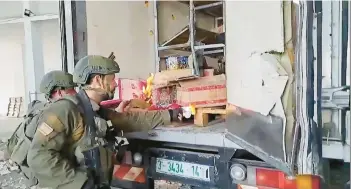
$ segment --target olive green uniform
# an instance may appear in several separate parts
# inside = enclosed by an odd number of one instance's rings
[[[18,126],[16,130],[8,141],[7,149],[11,160],[18,164],[21,170],[24,174],[29,180],[29,185],[31,186],[37,184],[37,180],[32,172],[28,166],[27,161],[27,156],[28,150],[37,128],[39,119],[42,113],[51,103],[49,102],[43,102],[36,100],[29,104],[26,114],[24,117],[24,121]],[[66,89],[75,87],[77,85],[73,81],[73,76],[67,72],[56,70],[49,72],[45,74],[41,81],[40,86],[40,92],[44,93],[47,100],[51,101],[50,100],[51,95],[53,90],[58,89]]]
[[[30,186],[37,184],[37,180],[32,173],[27,164],[26,158],[27,156],[28,150],[30,146],[31,140],[33,138],[35,131],[37,127],[39,115],[45,108],[47,104],[43,102],[39,101],[34,101],[29,104],[25,119],[18,127],[8,142],[8,151],[10,155],[10,159],[17,163],[23,173],[27,178]]]
[[[39,181],[39,186],[54,188],[80,189],[88,178],[87,172],[81,167],[83,156],[79,148],[86,148],[81,145],[85,137],[84,133],[87,126],[84,122],[84,118],[78,106],[76,97],[70,97],[70,99],[63,99],[54,103],[44,112],[39,121],[38,129],[35,135],[28,153],[28,164],[34,172]],[[107,120],[111,121],[113,126],[125,132],[140,131],[146,131],[160,125],[166,125],[170,123],[170,116],[168,111],[132,112],[120,113],[110,110],[100,108],[96,103],[92,102],[93,109],[96,113],[95,117],[95,121],[97,129],[97,136],[102,139],[106,136]],[[105,155],[101,157],[101,163],[108,176],[112,169],[112,153],[107,148],[103,150]]]

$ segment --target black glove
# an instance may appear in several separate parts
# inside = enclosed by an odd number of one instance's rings
[[[110,186],[105,185],[103,186],[96,187],[95,183],[94,185],[94,180],[90,178],[88,178],[88,179],[84,184],[82,188],[83,189],[111,189]]]
[[[88,179],[84,184],[82,187],[82,189],[95,189],[95,184],[93,179],[89,178]]]
[[[183,113],[182,108],[179,108],[175,109],[169,110],[169,113],[171,118],[171,122],[182,122],[183,118]]]
[[[97,188],[100,189],[111,189],[111,187],[109,186],[105,186],[107,185],[99,187]]]

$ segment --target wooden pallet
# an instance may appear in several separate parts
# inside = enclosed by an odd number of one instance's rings
[[[209,122],[209,115],[221,115],[221,119],[225,119],[225,118],[227,111],[225,107],[211,107],[209,108],[196,108],[196,112],[194,118],[194,124],[198,126],[207,126]]]
[[[21,97],[12,97],[10,98],[9,99],[8,110],[6,115],[8,116],[6,117],[19,117],[20,115],[23,104],[23,98]]]

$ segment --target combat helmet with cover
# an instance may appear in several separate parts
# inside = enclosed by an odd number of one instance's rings
[[[44,76],[41,81],[40,86],[40,92],[44,93],[46,99],[49,99],[52,92],[55,88],[64,89],[68,88],[72,88],[76,87],[76,85],[73,81],[73,77],[72,74],[63,71],[55,70],[53,71],[51,71],[44,75]]]
[[[78,84],[79,85],[84,85],[88,83],[89,77],[93,74],[98,74],[105,75],[119,73],[120,69],[118,63],[112,58],[108,58],[103,56],[95,55],[88,55],[79,60],[76,65],[74,69],[73,78],[73,82]]]

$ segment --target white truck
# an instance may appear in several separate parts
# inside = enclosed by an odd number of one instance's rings
[[[328,159],[339,159],[350,163],[350,131],[349,96],[350,72],[349,40],[350,28],[349,3],[336,1],[261,1],[208,1],[202,2],[192,1],[140,1],[132,2],[68,1],[60,1],[60,11],[62,35],[62,50],[64,57],[64,67],[71,72],[76,61],[87,54],[99,54],[106,55],[112,51],[116,53],[116,59],[121,67],[121,77],[145,78],[149,72],[159,72],[159,53],[164,50],[189,48],[192,55],[224,56],[227,82],[227,102],[240,108],[240,113],[227,115],[225,123],[216,123],[207,127],[188,126],[184,127],[160,127],[148,133],[131,133],[127,135],[129,144],[125,154],[132,161],[127,165],[115,165],[111,186],[126,188],[153,188],[154,180],[167,180],[176,181],[196,187],[207,188],[245,188],[314,189],[328,187]],[[196,36],[201,29],[222,25],[226,39],[214,44],[207,44]],[[195,59],[193,63],[193,76],[199,76],[200,63]],[[176,44],[175,39],[185,33],[187,38],[184,43]]]

